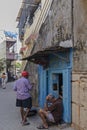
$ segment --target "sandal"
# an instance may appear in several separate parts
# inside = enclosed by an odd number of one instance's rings
[[[25,126],[31,124],[28,122],[22,122],[22,126]]]
[[[42,125],[37,127],[39,129],[49,129],[47,128]]]

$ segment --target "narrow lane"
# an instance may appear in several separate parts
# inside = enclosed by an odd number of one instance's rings
[[[39,124],[40,126],[41,120],[38,116],[39,115],[37,115],[33,117],[29,117],[29,119],[30,125],[26,126],[22,126],[20,122],[21,122],[20,117],[19,109],[18,108],[17,109],[15,105],[16,99],[16,94],[13,90],[13,82],[9,83],[7,83],[7,85],[6,89],[4,89],[0,88],[0,130],[38,130],[37,127]],[[62,129],[58,126],[53,126],[48,128],[50,129],[48,130],[60,130]],[[70,127],[63,127],[63,130],[74,130]]]
[[[14,92],[12,86],[13,88],[13,83],[8,83],[6,89],[4,89],[0,88],[0,130],[29,130],[29,129],[31,130],[31,126],[32,128],[32,130],[36,130],[34,129],[36,128],[31,125],[27,126],[25,126],[23,127],[20,122],[21,121],[20,119],[20,115],[19,110],[20,109],[16,108],[15,103],[16,97],[16,93]]]

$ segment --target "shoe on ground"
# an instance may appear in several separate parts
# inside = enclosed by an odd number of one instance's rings
[[[6,87],[3,87],[3,89],[6,89]]]
[[[25,126],[30,124],[27,120],[26,122],[22,122],[22,126]]]

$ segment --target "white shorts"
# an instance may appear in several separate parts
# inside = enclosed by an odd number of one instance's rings
[[[47,117],[48,121],[53,122],[55,122],[53,115],[52,116],[51,112],[48,112]]]

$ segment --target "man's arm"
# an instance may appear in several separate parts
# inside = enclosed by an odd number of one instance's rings
[[[46,96],[46,102],[44,106],[44,110],[48,111],[49,106],[53,105],[52,104],[52,101],[50,99],[50,94]]]
[[[45,111],[48,111],[48,107],[47,103],[45,103],[44,108]]]

